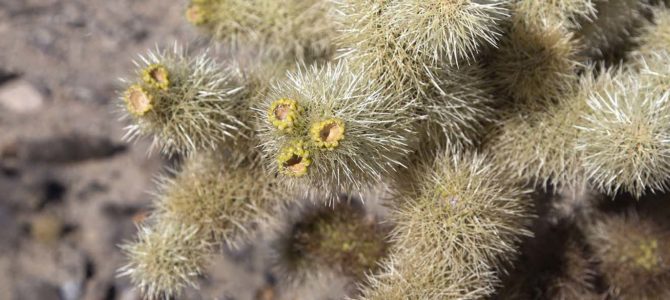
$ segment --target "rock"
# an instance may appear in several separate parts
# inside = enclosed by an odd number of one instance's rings
[[[136,289],[132,288],[126,288],[128,289],[124,289],[120,294],[118,298],[120,300],[138,300],[142,299],[141,295],[139,293]]]
[[[63,220],[55,215],[47,214],[41,214],[34,217],[31,221],[31,234],[33,238],[37,241],[41,243],[48,244],[52,244],[56,242],[60,237],[63,231],[64,225]]]
[[[40,92],[32,85],[26,81],[22,80],[14,80],[0,86],[0,105],[7,109],[17,113],[28,113],[40,109],[44,103],[44,99]]]
[[[47,206],[53,204],[55,205],[61,203],[63,199],[67,192],[67,187],[58,180],[49,178],[42,183],[42,187],[43,193],[39,203],[38,202],[37,209],[39,210],[43,209]]]
[[[16,73],[1,69],[0,70],[0,85],[5,84],[3,83],[8,82],[18,78],[19,75]]]
[[[21,140],[17,143],[17,155],[21,160],[30,162],[67,163],[79,162],[92,159],[101,159],[109,157],[126,150],[126,146],[122,144],[118,144],[106,137],[94,136],[74,132],[67,135],[55,136],[44,138],[32,138]]]
[[[61,300],[60,292],[59,287],[48,283],[31,278],[31,279],[20,281],[16,287],[16,299],[35,300]]]
[[[14,247],[18,238],[20,229],[13,213],[10,208],[0,201],[0,242],[0,254]]]
[[[14,282],[13,277],[15,277],[15,273],[11,271],[13,271],[11,267],[11,258],[7,256],[0,256],[0,299],[17,299],[14,295]]]
[[[60,289],[61,295],[63,300],[76,300],[80,299],[82,292],[82,286],[81,282],[77,281],[71,281],[73,280],[69,281],[68,281],[61,285]]]
[[[277,299],[277,297],[276,292],[274,287],[270,285],[267,285],[257,290],[255,297],[255,300],[273,300]]]

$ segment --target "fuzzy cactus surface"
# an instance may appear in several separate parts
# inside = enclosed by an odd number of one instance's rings
[[[119,102],[129,141],[149,137],[153,148],[181,163],[158,179],[154,212],[139,225],[138,237],[121,246],[129,261],[120,270],[150,299],[172,299],[198,283],[214,255],[269,238],[272,271],[286,290],[327,271],[347,279],[354,287],[341,292],[344,299],[659,299],[669,298],[670,194],[670,10],[664,1],[636,0],[193,0],[184,4],[184,19],[209,38],[212,51],[195,51],[176,45],[142,54],[124,83]]]

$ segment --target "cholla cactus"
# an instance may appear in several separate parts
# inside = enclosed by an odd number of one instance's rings
[[[567,91],[577,78],[576,74],[581,66],[578,56],[578,43],[572,39],[572,33],[565,28],[561,22],[551,22],[539,25],[524,17],[527,13],[520,6],[518,11],[514,11],[515,15],[509,33],[503,38],[500,48],[492,59],[491,67],[501,89],[516,101],[531,103],[554,101]]]
[[[381,260],[386,255],[389,244],[386,239],[388,228],[379,223],[376,217],[354,202],[342,200],[333,207],[326,206],[322,203],[312,203],[304,204],[299,208],[296,216],[288,221],[282,221],[275,229],[276,238],[272,242],[274,267],[282,277],[300,281],[315,275],[323,268],[328,268],[334,271],[355,279],[360,279],[377,268]],[[291,215],[290,211],[284,215]]]
[[[659,219],[618,218],[615,211],[632,203],[660,202],[670,190],[670,107],[670,12],[659,0],[423,0],[251,0],[191,0],[186,9],[185,18],[223,46],[224,63],[215,63],[208,53],[193,56],[180,49],[150,53],[138,62],[134,77],[126,81],[119,103],[132,123],[128,128],[130,140],[150,135],[162,153],[184,156],[183,167],[159,182],[154,213],[140,227],[138,238],[122,247],[130,260],[121,271],[150,298],[175,297],[187,286],[196,286],[212,255],[223,248],[238,249],[242,243],[267,242],[272,245],[272,272],[280,275],[280,282],[298,282],[294,279],[348,277],[358,288],[347,296],[362,300],[383,299],[581,298],[596,299],[607,296],[638,299],[668,297],[667,230]],[[552,251],[538,250],[537,246],[555,237],[561,235]],[[382,199],[389,211],[369,205]]]
[[[445,63],[456,65],[465,61],[472,60],[483,46],[497,45],[497,40],[501,34],[499,23],[508,17],[507,6],[510,0],[492,0],[482,1],[460,0],[451,1],[431,0],[410,0],[406,1],[390,1],[384,13],[392,16],[390,25],[398,34],[397,43],[408,46],[410,57],[419,58],[424,63],[430,65],[439,65]]]
[[[225,244],[234,248],[241,242],[247,239],[249,234],[248,225],[254,223],[261,223],[270,216],[272,210],[286,204],[288,200],[292,199],[292,195],[281,189],[276,188],[278,181],[273,177],[246,166],[231,168],[225,160],[220,158],[206,156],[191,158],[175,178],[162,177],[161,182],[161,188],[156,195],[159,199],[156,204],[155,218],[168,219],[185,224],[197,227],[210,237],[212,243]]]
[[[589,229],[588,235],[600,268],[611,287],[610,294],[626,299],[662,299],[670,296],[669,282],[670,278],[669,250],[670,236],[669,228],[665,225],[654,222],[650,219],[644,219],[633,213],[626,215],[609,216],[599,220]]]
[[[647,26],[643,29],[643,33],[636,40],[640,47],[630,55],[637,71],[640,73],[641,80],[652,89],[656,88],[661,91],[670,89],[670,66],[666,63],[670,57],[670,10],[654,10],[654,16],[653,23],[647,23]]]
[[[582,132],[576,149],[583,150],[585,157],[585,168],[594,185],[610,193],[614,193],[620,189],[630,192],[639,197],[647,189],[658,191],[666,190],[669,182],[665,176],[670,170],[670,130],[667,126],[670,116],[670,90],[662,91],[647,85],[641,79],[619,78],[611,89],[592,95],[589,100],[590,113],[584,116],[585,122],[582,126]]]
[[[260,137],[265,154],[273,167],[286,177],[287,181],[302,183],[335,196],[340,192],[355,193],[380,182],[384,176],[391,174],[403,166],[401,159],[411,151],[411,104],[403,103],[399,97],[392,97],[381,92],[375,82],[361,75],[359,69],[350,69],[343,63],[321,67],[315,66],[288,74],[288,78],[274,86],[259,109],[259,117],[262,121]]]
[[[469,149],[473,149],[478,146],[486,126],[491,124],[496,116],[492,107],[495,103],[492,94],[493,90],[485,78],[484,70],[479,65],[471,65],[455,69],[446,69],[439,71],[438,75],[431,80],[432,91],[420,99],[420,103],[416,109],[416,114],[421,120],[415,124],[415,129],[420,135],[420,141],[438,149],[447,148],[459,152]]]
[[[644,33],[637,37],[635,41],[639,44],[639,48],[634,51],[636,57],[641,58],[651,59],[656,56],[661,55],[670,51],[670,12],[666,9],[656,9],[654,12],[653,24],[647,24],[647,26],[643,28]]]
[[[245,48],[251,45],[262,48],[274,57],[297,58],[304,60],[319,60],[328,59],[334,52],[333,38],[336,29],[332,20],[332,9],[329,2],[317,0],[284,0],[280,1],[272,0],[191,0],[186,13],[187,20],[214,38],[235,49],[241,47]]]
[[[391,19],[387,12],[389,2],[362,0],[343,0],[336,3],[338,14],[336,19],[338,26],[342,30],[342,34],[338,36],[337,42],[343,47],[343,56],[351,60],[350,64],[358,66],[368,74],[370,78],[375,78],[385,87],[391,87],[395,93],[417,92],[425,81],[425,77],[420,65],[410,54],[408,49],[394,39],[397,35],[392,28],[387,25],[391,23]]]
[[[577,127],[582,121],[579,115],[588,109],[587,99],[592,92],[608,88],[611,84],[611,77],[607,71],[596,78],[593,71],[589,71],[563,97],[558,97],[558,103],[541,106],[539,112],[529,108],[520,112],[512,110],[501,124],[500,131],[491,142],[490,148],[495,149],[493,153],[499,164],[506,165],[511,172],[510,176],[524,182],[545,186],[549,184],[566,187],[575,187],[583,185],[586,180],[582,166],[582,154],[576,147],[580,132]],[[538,106],[531,103],[531,107]],[[543,143],[536,142],[543,139]]]
[[[514,10],[520,20],[537,25],[544,25],[549,23],[564,22],[567,27],[572,29],[580,27],[580,22],[587,20],[592,20],[595,16],[597,11],[593,0],[555,0],[545,1],[523,0],[517,0],[514,4]]]
[[[400,93],[420,94],[432,89],[429,83],[435,75],[436,70],[442,68],[444,61],[456,66],[460,60],[472,59],[484,45],[496,44],[499,29],[496,25],[506,14],[505,1],[489,1],[482,3],[475,1],[381,1],[359,0],[336,0],[339,15],[338,20],[342,33],[338,39],[343,48],[343,56],[350,58],[352,64],[363,66],[372,78],[379,78],[382,84]]]
[[[607,55],[617,56],[617,51],[626,46],[626,42],[630,39],[635,30],[643,24],[643,14],[648,4],[648,0],[598,0],[594,2],[597,13],[595,18],[588,19],[583,23],[578,33],[579,38],[585,43],[584,52],[591,57],[597,58],[601,58]]]
[[[551,280],[547,294],[552,299],[560,300],[579,299],[590,299],[594,300],[602,298],[596,290],[594,285],[596,274],[593,270],[594,261],[584,246],[573,240],[568,241],[564,251],[563,262],[563,267],[557,276]]]
[[[178,295],[185,286],[195,286],[195,279],[207,265],[207,258],[213,254],[217,248],[222,246],[237,247],[241,243],[251,238],[250,226],[270,219],[271,213],[285,205],[293,197],[277,187],[276,179],[239,163],[231,164],[225,159],[214,156],[193,156],[186,164],[181,172],[174,178],[163,177],[157,197],[156,211],[145,224],[140,225],[141,232],[137,241],[128,244],[123,247],[130,259],[130,263],[122,269],[122,274],[130,275],[132,280],[151,298],[157,298],[162,295],[169,296]]]
[[[591,110],[582,117],[587,123],[580,127],[582,134],[578,147],[586,156],[585,167],[594,185],[611,194],[621,190],[632,193],[638,197],[649,190],[657,192],[666,190],[668,182],[665,176],[668,167],[667,130],[663,127],[668,104],[670,81],[670,67],[665,59],[669,57],[670,40],[663,40],[665,28],[659,27],[658,33],[648,28],[647,33],[639,38],[640,50],[633,53],[634,63],[630,71],[619,74],[610,88],[593,93],[588,102]],[[657,14],[657,23],[663,26],[665,11]]]
[[[424,161],[415,166],[404,176],[400,177],[402,188],[396,192],[395,206],[391,215],[396,225],[393,234],[393,259],[389,261],[385,273],[371,279],[371,287],[364,291],[365,299],[436,299],[440,298],[477,299],[492,294],[499,281],[496,274],[502,271],[504,265],[516,251],[521,238],[530,234],[526,227],[531,217],[526,191],[509,186],[500,170],[485,162],[486,157],[478,155],[454,156],[447,152],[440,155],[433,161]]]
[[[244,121],[248,112],[244,101],[248,94],[240,77],[240,70],[231,66],[222,66],[212,60],[206,52],[194,57],[189,56],[184,49],[175,44],[172,50],[151,52],[144,56],[136,64],[138,68],[136,80],[125,80],[129,86],[122,95],[123,109],[134,124],[127,126],[127,138],[131,140],[150,135],[154,138],[152,148],[156,147],[166,154],[185,154],[200,150],[216,149],[223,145],[235,145],[249,135],[250,125]]]
[[[342,57],[357,70],[364,73],[365,77],[376,81],[377,88],[383,93],[405,102],[414,113],[415,119],[421,121],[414,124],[420,135],[428,138],[428,142],[439,147],[447,147],[460,151],[476,145],[483,126],[492,119],[490,107],[493,102],[488,94],[491,90],[481,69],[474,64],[474,57],[479,49],[497,42],[499,21],[507,15],[502,0],[484,4],[473,1],[449,1],[445,2],[399,1],[380,2],[376,1],[343,0],[337,1],[340,14],[338,19],[342,33],[338,39],[343,48]],[[473,66],[463,66],[463,71],[457,67],[462,59],[462,66],[473,61]],[[424,22],[429,22],[430,27],[419,30]],[[476,27],[469,29],[462,28],[469,23]],[[431,51],[426,50],[431,45],[436,48]]]
[[[212,252],[212,245],[208,243],[198,227],[169,222],[161,222],[151,228],[140,226],[137,242],[124,245],[123,249],[129,257],[129,263],[119,270],[121,275],[130,277],[132,282],[140,289],[143,294],[152,299],[167,298],[180,295],[183,289],[188,286],[195,286],[197,277],[203,273]]]

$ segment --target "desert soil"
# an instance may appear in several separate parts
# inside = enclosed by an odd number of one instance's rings
[[[132,60],[149,48],[168,46],[177,41],[183,44],[203,45],[203,39],[182,18],[185,3],[177,0],[1,0],[0,5],[0,135],[0,299],[42,300],[57,299],[142,299],[126,278],[117,278],[116,270],[125,263],[118,245],[135,236],[135,222],[143,217],[150,207],[153,178],[171,162],[157,155],[147,155],[147,141],[127,145],[123,140],[123,125],[114,111],[118,101],[119,77],[127,76],[132,67]],[[200,291],[190,290],[180,299],[317,299],[308,292],[281,296],[273,287],[276,281],[263,264],[263,247],[253,245],[237,251],[225,251],[216,261],[210,273],[203,277]],[[338,283],[328,282],[332,289]]]

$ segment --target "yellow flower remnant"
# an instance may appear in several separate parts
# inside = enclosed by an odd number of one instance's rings
[[[167,70],[164,66],[157,64],[153,64],[145,68],[142,72],[142,80],[147,84],[155,88],[162,90],[166,90],[170,84],[169,79],[169,74]]]
[[[310,132],[312,140],[318,147],[324,148],[329,150],[333,150],[338,146],[340,141],[344,138],[345,128],[344,122],[339,119],[333,118],[316,123],[311,126]]]
[[[205,23],[205,12],[202,8],[201,6],[197,5],[193,4],[195,5],[192,5],[186,10],[185,15],[187,21],[194,25],[201,25]]]
[[[300,177],[305,175],[311,162],[308,151],[303,148],[303,143],[299,141],[293,145],[283,148],[277,159],[280,172],[283,174],[294,177]]]
[[[144,90],[141,86],[136,84],[131,86],[127,89],[124,97],[128,111],[135,116],[142,116],[153,109],[153,97]]]
[[[635,264],[647,270],[653,270],[659,265],[657,252],[658,244],[657,240],[649,240],[651,241],[646,241],[639,244],[639,247],[634,259]]]
[[[268,114],[269,119],[274,126],[281,131],[291,132],[293,130],[294,124],[297,119],[299,115],[299,108],[298,103],[294,100],[283,98],[273,102],[270,107]]]

